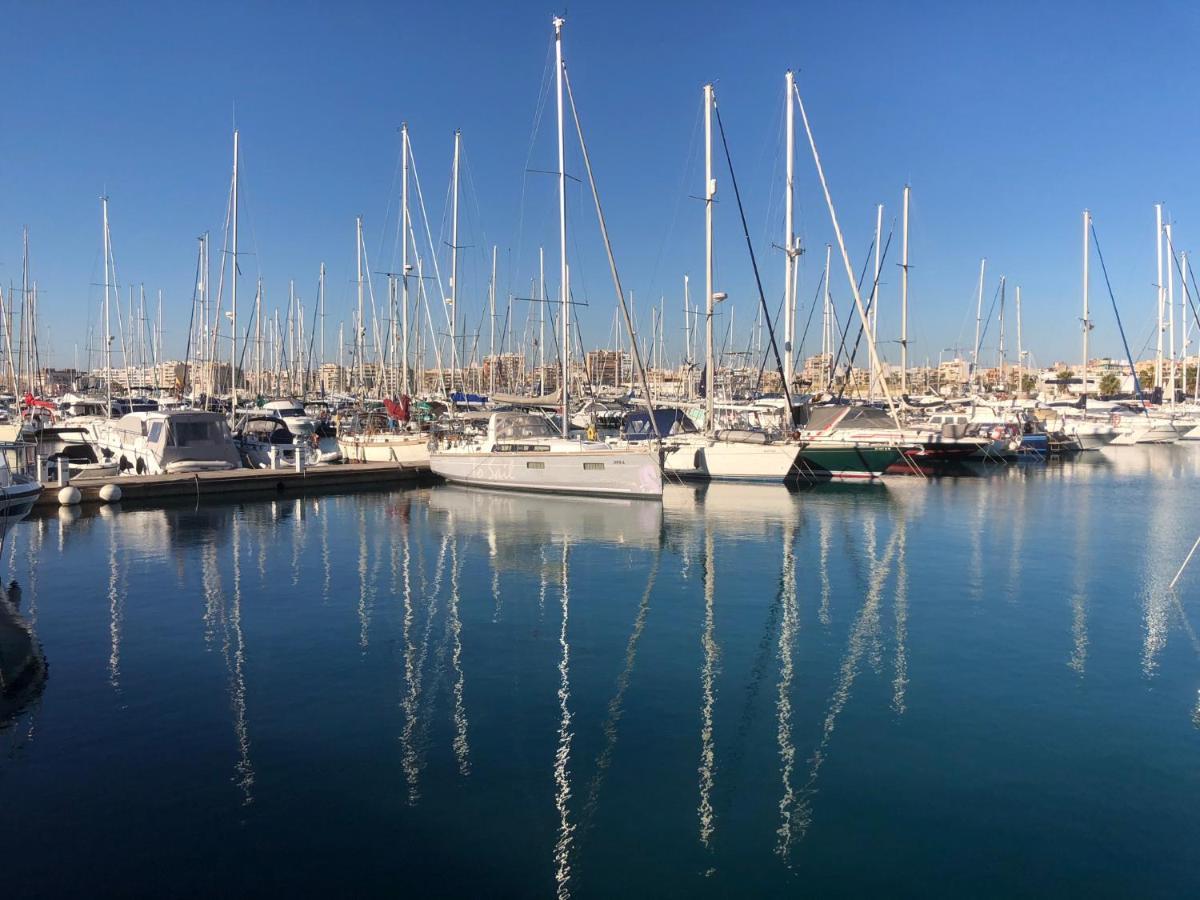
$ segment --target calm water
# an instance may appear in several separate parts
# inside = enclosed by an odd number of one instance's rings
[[[984,478],[892,479],[885,488],[806,490],[722,486],[670,489],[663,505],[507,496],[444,488],[26,520],[10,530],[0,562],[21,619],[35,631],[49,674],[0,706],[0,825],[5,836],[4,895],[263,893],[515,896],[887,894],[1013,894],[1195,895],[1200,791],[1200,561],[1171,595],[1165,587],[1200,529],[1196,492],[1200,448],[1118,448],[1079,463],[998,470]]]

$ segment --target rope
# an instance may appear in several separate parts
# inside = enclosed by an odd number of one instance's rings
[[[1145,408],[1143,394],[1139,380],[1119,313],[1104,259],[1098,240],[1098,236],[1093,222],[1091,226],[1091,232],[1107,289],[1129,364],[1134,383],[1135,392],[1142,411],[1148,418],[1150,413]]]

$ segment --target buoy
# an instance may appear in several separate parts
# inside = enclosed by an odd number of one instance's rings
[[[81,497],[79,489],[73,485],[69,485],[60,489],[57,494],[58,500],[61,506],[67,506],[77,504],[80,502]]]
[[[99,491],[99,498],[105,502],[119,502],[122,497],[122,492],[120,486],[110,483],[102,486]]]

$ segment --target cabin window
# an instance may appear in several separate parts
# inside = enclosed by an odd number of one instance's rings
[[[150,425],[148,436],[148,443],[154,444],[158,444],[161,438],[162,432],[162,423],[157,421]]]
[[[601,471],[605,469],[605,464],[597,462],[585,462],[583,465],[584,470],[593,471]]]
[[[175,420],[170,423],[170,446],[179,447],[219,444],[225,439],[225,429],[223,420]]]
[[[545,469],[545,463],[541,461],[527,461],[526,465],[527,469]]]
[[[544,417],[533,415],[512,415],[496,418],[495,429],[496,440],[502,441],[525,438],[552,437],[554,433],[550,424]]]

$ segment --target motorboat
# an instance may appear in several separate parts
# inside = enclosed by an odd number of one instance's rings
[[[0,446],[0,518],[6,524],[27,514],[41,493],[42,485],[29,470],[34,451],[33,445],[23,442],[2,442]]]
[[[551,493],[660,498],[662,493],[662,473],[652,442],[633,442],[622,445],[562,436],[543,415],[523,412],[491,412],[484,432],[440,435],[428,454],[432,471],[450,482],[478,487]]]
[[[240,455],[224,416],[220,413],[195,410],[172,411],[131,412],[116,420],[93,423],[93,441],[103,459],[116,461],[122,474],[168,474],[241,469]]]
[[[243,415],[236,423],[233,433],[233,437],[246,466],[250,468],[295,467],[299,455],[305,467],[323,464],[322,454],[312,437],[313,431],[297,433],[285,418],[270,413],[262,412]],[[304,428],[302,423],[295,428]]]

